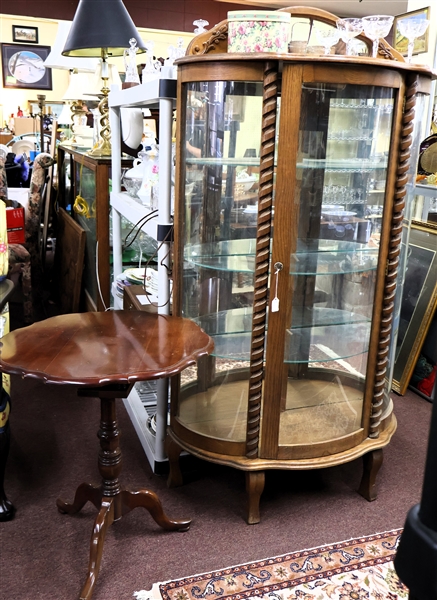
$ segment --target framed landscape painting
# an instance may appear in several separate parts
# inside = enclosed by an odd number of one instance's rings
[[[17,25],[12,25],[13,38],[13,42],[29,43],[33,43],[38,44],[38,27],[33,27]]]

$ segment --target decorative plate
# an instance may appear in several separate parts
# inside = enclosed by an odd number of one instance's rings
[[[434,143],[421,153],[419,160],[420,166],[422,170],[429,174],[437,173],[437,143]]]
[[[145,272],[144,268],[129,268],[131,269],[126,269],[123,274],[126,279],[134,283],[143,283],[145,274]]]
[[[10,151],[17,155],[25,153],[29,157],[31,152],[37,151],[36,144],[36,139],[29,138],[27,139],[23,139],[16,142],[11,147]]]

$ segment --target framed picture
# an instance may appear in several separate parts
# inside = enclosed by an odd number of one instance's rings
[[[33,27],[16,25],[12,25],[13,42],[32,43],[38,44],[38,27]]]
[[[394,19],[393,30],[393,40],[394,48],[402,54],[402,55],[407,56],[407,52],[409,40],[399,31],[399,21],[406,19],[430,19],[430,7],[422,8],[418,10],[399,15]],[[429,26],[424,34],[414,40],[413,56],[421,53],[428,52],[428,36]]]
[[[50,46],[30,46],[19,44],[1,44],[3,83],[3,88],[33,89],[52,90],[52,76],[51,69],[44,66],[44,62],[50,52]]]
[[[410,232],[407,263],[402,296],[392,385],[393,390],[403,395],[408,387],[412,374],[437,307],[437,226],[417,221],[413,221]]]

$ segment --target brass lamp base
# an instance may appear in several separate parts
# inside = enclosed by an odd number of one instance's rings
[[[112,149],[111,144],[108,140],[104,139],[99,141],[99,145],[94,148],[87,153],[88,155],[95,156],[111,156],[112,154]]]
[[[107,86],[107,77],[102,77],[103,83],[103,87],[101,91],[101,98],[98,107],[101,117],[100,122],[101,128],[99,141],[97,146],[88,152],[89,155],[94,156],[111,156],[112,152],[110,137],[109,112],[108,98],[109,90]]]

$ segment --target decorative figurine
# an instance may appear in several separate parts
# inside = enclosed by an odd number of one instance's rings
[[[146,53],[146,62],[144,67],[142,71],[142,83],[152,80],[160,77],[161,64],[159,60],[155,59],[153,52],[154,44],[153,40],[149,40],[145,43]]]
[[[174,63],[174,61],[181,57],[185,56],[186,51],[184,47],[184,41],[182,37],[180,37],[177,42],[177,46],[172,45],[168,46],[168,58],[164,62],[163,68],[161,73],[161,77],[172,79],[177,79],[177,67]]]
[[[124,50],[124,60],[126,73],[126,77],[125,81],[128,83],[133,83],[140,84],[140,81],[137,68],[136,61],[136,55],[138,51],[136,39],[132,37],[129,41],[130,47]]]
[[[186,50],[184,47],[184,41],[182,37],[179,37],[177,43],[176,49],[175,50],[174,59],[180,58],[185,56]]]

